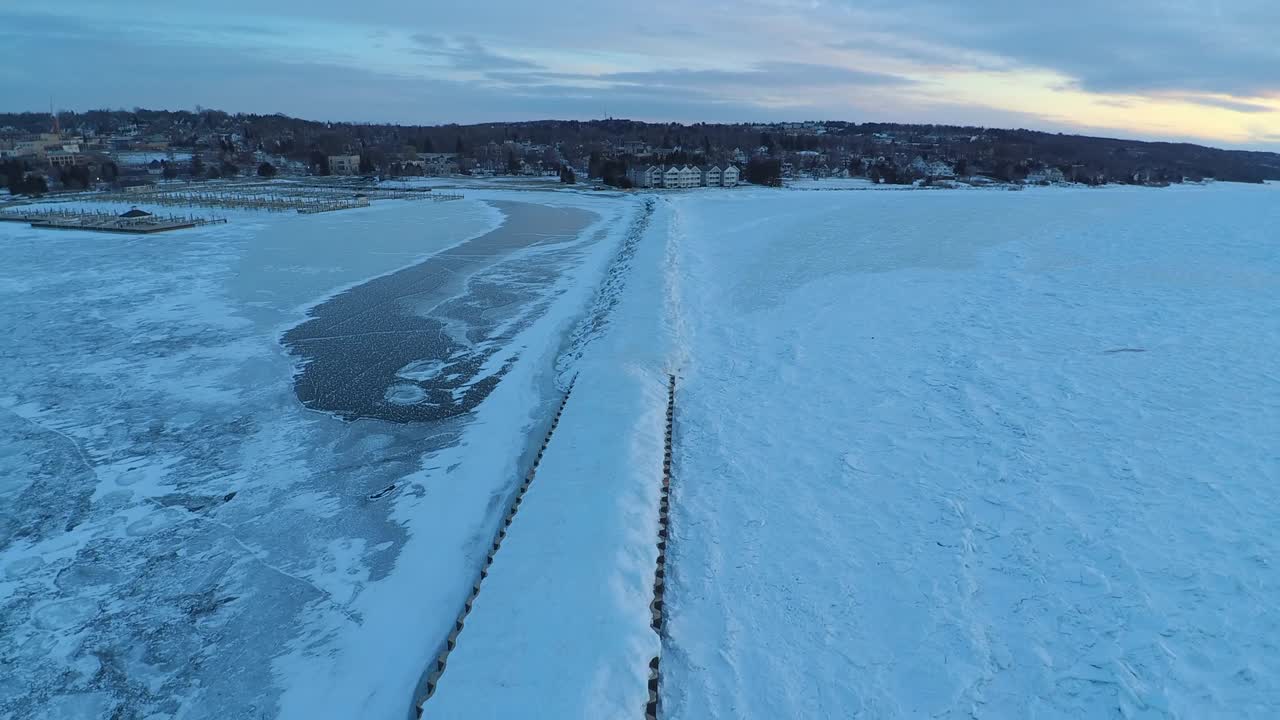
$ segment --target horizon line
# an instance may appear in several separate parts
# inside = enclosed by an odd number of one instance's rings
[[[906,122],[879,120],[845,120],[832,118],[820,119],[814,118],[783,120],[718,122],[700,121],[648,120],[624,117],[595,117],[588,119],[547,117],[517,120],[497,120],[466,122],[408,123],[392,121],[369,121],[317,119],[281,112],[230,111],[217,108],[200,106],[196,109],[153,108],[137,106],[132,108],[95,108],[80,110],[61,108],[53,110],[52,115],[61,113],[82,114],[93,112],[136,112],[143,111],[172,113],[185,112],[196,114],[206,111],[220,112],[232,116],[281,117],[306,122],[360,126],[381,126],[411,128],[469,127],[491,125],[531,124],[545,122],[596,122],[623,121],[654,125],[678,125],[685,126],[708,125],[732,126],[747,125],[776,125],[796,123],[843,123],[857,125],[895,125],[907,127],[922,127],[931,126],[988,130],[1032,132],[1047,135],[1150,144],[1185,145],[1227,152],[1249,152],[1280,156],[1280,143],[1273,149],[1261,149],[1257,147],[1227,147],[1186,139],[1150,139],[1090,133],[1086,131],[1074,132],[1055,131],[1025,127],[955,124],[940,122]],[[0,111],[0,115],[33,115],[50,117],[50,112],[22,110],[18,111]]]

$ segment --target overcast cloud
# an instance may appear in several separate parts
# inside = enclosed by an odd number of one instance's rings
[[[215,106],[233,111],[281,112],[320,119],[425,123],[614,116],[689,122],[818,118],[1003,125],[1195,140],[1230,146],[1275,149],[1280,130],[1280,2],[1261,0],[1078,0],[1067,3],[1029,3],[1022,0],[748,0],[693,3],[668,0],[623,5],[575,0],[496,0],[431,7],[402,1],[222,0],[216,6],[180,7],[168,0],[131,0],[127,3],[64,0],[41,10],[0,10],[0,110],[35,110],[53,102],[61,108]]]

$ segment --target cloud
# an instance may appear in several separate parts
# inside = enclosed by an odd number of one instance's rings
[[[1054,70],[1075,79],[1081,89],[1096,92],[1193,91],[1247,96],[1280,90],[1280,2],[1273,0],[1225,0],[1174,3],[1167,0],[1074,0],[1070,2],[1028,3],[1021,0],[974,0],[962,4],[944,0],[865,0],[844,3],[872,13],[879,29],[941,46],[1001,56],[1021,64]]]
[[[1184,99],[1195,104],[1217,107],[1241,113],[1263,113],[1276,112],[1276,108],[1261,103],[1207,96],[1189,96]]]
[[[5,93],[14,110],[37,109],[49,102],[49,76],[60,78],[55,101],[62,105],[73,101],[77,109],[116,107],[191,108],[201,105],[234,111],[269,114],[278,112],[318,120],[422,124],[555,118],[582,119],[600,116],[605,110],[614,115],[646,119],[727,120],[759,116],[759,108],[694,91],[660,92],[639,87],[600,91],[570,84],[516,90],[472,79],[454,79],[443,73],[413,74],[370,70],[333,61],[287,60],[260,54],[228,52],[216,47],[171,43],[159,35],[140,36],[88,31],[78,38],[78,53],[97,58],[94,73],[82,73],[81,54],[50,53],[43,60],[41,73],[15,72],[11,83],[6,72]],[[78,24],[72,22],[40,32],[18,32],[0,46],[0,68],[26,67],[21,60],[44,51],[50,34],[77,31]],[[467,52],[459,66],[481,68],[505,64],[475,60],[474,46],[443,39],[443,48]],[[540,67],[531,63],[517,63],[515,67]],[[0,27],[8,18],[0,11]]]
[[[602,80],[622,84],[664,87],[702,88],[731,85],[770,89],[858,86],[900,86],[913,84],[912,80],[904,77],[837,66],[792,62],[772,61],[758,64],[742,70],[698,70],[680,69],[611,73],[598,76]]]
[[[1029,126],[1063,131],[1125,122],[1132,132],[1169,135],[1168,117],[1116,112],[1162,102],[1191,118],[1214,117],[1203,133],[1236,143],[1260,142],[1280,121],[1271,98],[1280,100],[1280,2],[1273,0],[1073,0],[1068,4],[1010,0],[734,0],[728,13],[721,4],[666,0],[617,5],[602,13],[596,0],[491,0],[485,3],[444,3],[426,13],[406,12],[403,0],[223,0],[215,6],[144,0],[106,6],[98,0],[61,0],[41,11],[0,10],[0,68],[5,104],[15,109],[45,106],[54,87],[58,102],[86,106],[221,106],[231,110],[278,111],[330,119],[461,122],[544,117],[582,118],[610,114],[666,120],[761,120],[797,117]],[[1184,119],[1178,133],[1195,134],[1195,119]]]
[[[711,96],[718,91],[749,89],[764,92],[809,88],[874,87],[907,86],[915,83],[909,78],[836,66],[775,61],[755,64],[739,70],[711,69],[675,69],[593,73],[566,73],[541,70],[514,72],[502,70],[484,73],[486,78],[502,83],[547,88],[554,85],[561,89],[594,90],[614,89],[643,90],[655,94],[681,93]]]
[[[862,55],[897,60],[934,68],[992,71],[1008,70],[1011,65],[1010,61],[989,54],[945,46],[902,35],[894,36],[878,32],[872,33],[859,32],[856,38],[827,43],[826,47],[835,50],[856,53]]]
[[[11,42],[18,42],[37,36],[53,41],[62,41],[84,39],[92,37],[92,29],[88,24],[81,21],[56,15],[15,10],[0,10],[0,38],[6,38]]]
[[[503,85],[512,102],[522,102],[524,98],[558,97],[603,113],[643,119],[701,121],[782,119],[789,110],[809,117],[841,117],[860,110],[852,98],[865,90],[901,88],[914,84],[912,80],[898,76],[827,65],[773,61],[751,65],[741,69],[675,69],[594,73],[522,72],[498,71],[485,73],[485,79]],[[823,105],[835,97],[841,102]]]
[[[483,46],[474,37],[464,37],[452,40],[441,36],[419,33],[410,38],[416,45],[410,52],[442,61],[453,69],[467,71],[482,71],[524,69],[537,70],[543,67],[535,63],[496,53]]]

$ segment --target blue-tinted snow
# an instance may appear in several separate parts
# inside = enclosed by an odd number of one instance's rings
[[[386,203],[293,226],[298,219],[242,217],[230,226],[142,241],[0,228],[0,316],[11,341],[0,346],[0,501],[0,664],[0,708],[20,716],[97,717],[118,709],[161,717],[405,717],[415,684],[455,620],[517,479],[527,467],[527,441],[544,431],[555,377],[581,372],[573,399],[427,711],[443,717],[638,716],[651,638],[647,627],[664,373],[679,375],[662,689],[663,718],[894,717],[1273,717],[1280,711],[1277,537],[1280,308],[1280,187],[1217,186],[1164,189],[913,192],[700,191],[662,196],[655,226],[587,338],[563,344],[605,273],[637,204],[577,194],[487,191],[493,198],[587,208],[602,221],[544,257],[565,272],[533,293],[541,319],[502,313],[468,341],[501,339],[484,372],[517,358],[486,398],[461,419],[442,424],[348,421],[301,409],[291,383],[297,360],[277,343],[318,301],[493,227],[493,206],[470,203],[435,207],[459,231],[427,248],[403,241],[425,218]],[[432,355],[398,367],[381,398],[394,407],[424,402],[434,379],[458,380],[447,360]],[[356,269],[378,251],[400,254]],[[511,260],[538,264],[536,248]]]
[[[398,717],[407,712],[416,680],[470,583],[503,497],[515,486],[526,437],[545,415],[555,357],[614,247],[604,225],[625,205],[593,198],[592,213],[561,209],[575,218],[530,249],[508,248],[457,270],[450,292],[439,296],[459,341],[480,347],[486,359],[471,370],[480,378],[508,374],[485,408],[445,421],[407,423],[365,419],[352,422],[303,408],[293,390],[298,361],[279,343],[312,306],[485,234],[521,206],[469,201],[446,203],[379,202],[370,208],[316,216],[235,214],[231,224],[145,237],[49,232],[0,223],[0,377],[0,641],[0,716],[22,718]],[[434,355],[406,360],[401,383],[415,389],[429,383]],[[581,198],[519,194],[517,201],[582,206]],[[409,393],[391,388],[386,403],[416,403]]]
[[[1280,380],[1275,359],[1280,356],[1280,186],[1001,192],[777,192],[674,200],[679,230],[673,237],[685,353],[678,404],[667,598],[670,640],[663,652],[663,717],[673,720],[748,718],[920,718],[1276,717],[1280,712]]]
[[[562,369],[576,377],[573,393],[533,481],[482,584],[435,694],[423,705],[423,720],[510,718],[633,718],[648,698],[649,661],[658,651],[658,636],[650,628],[660,481],[653,471],[662,464],[669,350],[663,330],[663,277],[656,271],[667,251],[667,212],[652,212],[659,203],[650,201],[632,224],[589,309],[574,331],[570,351],[561,355]]]

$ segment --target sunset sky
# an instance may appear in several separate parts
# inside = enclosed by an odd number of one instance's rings
[[[0,10],[0,111],[112,107],[194,108],[197,104],[231,111],[278,112],[319,120],[431,123],[617,116],[652,121],[752,121],[822,119],[968,124],[1189,141],[1231,147],[1280,151],[1280,3],[1273,0],[1095,0],[1034,3],[1016,0],[757,0],[618,3],[578,0],[439,2],[300,0],[222,0],[212,3],[137,0],[121,3],[65,0],[42,10]]]

